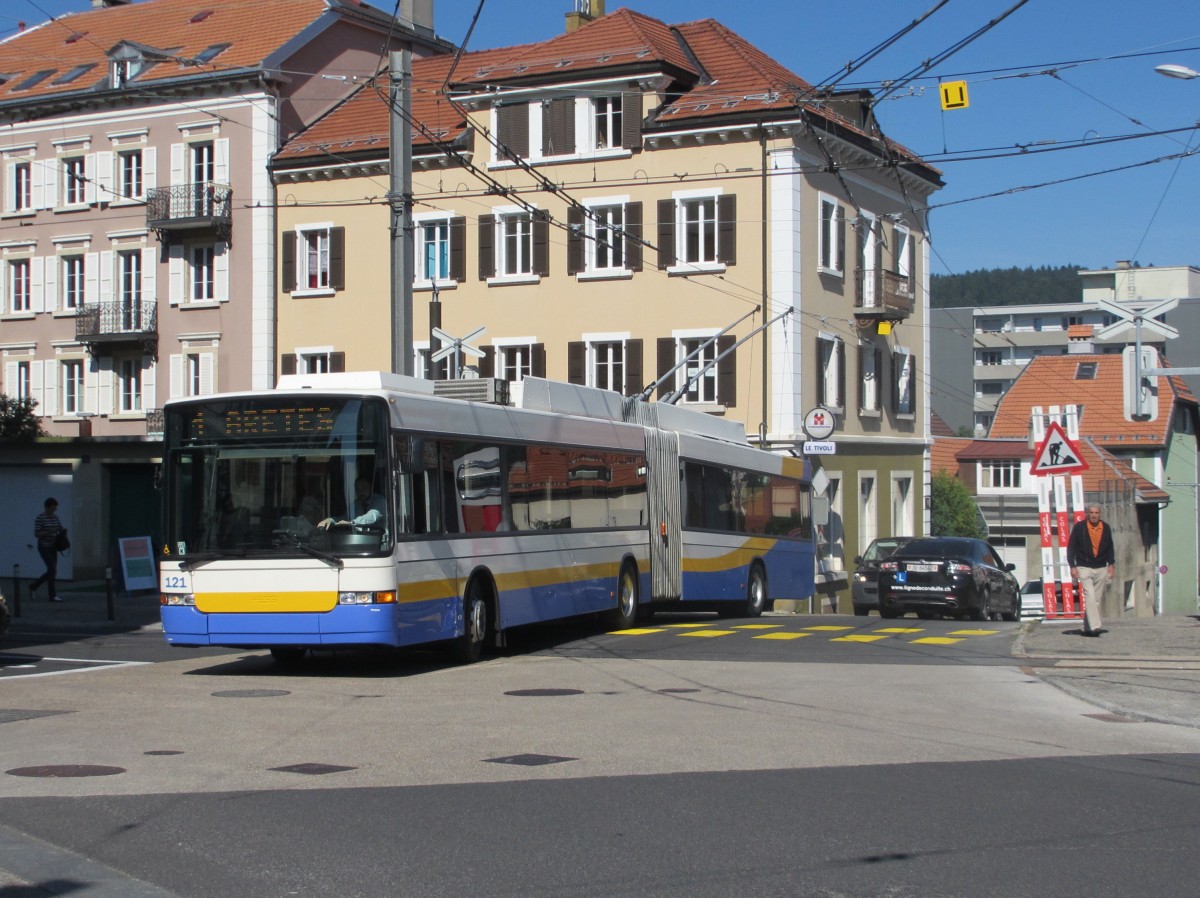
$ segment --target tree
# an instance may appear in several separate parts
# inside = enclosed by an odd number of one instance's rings
[[[937,536],[954,536],[986,538],[987,534],[980,517],[976,504],[964,485],[955,477],[944,471],[940,471],[933,475],[931,495],[931,534]]]
[[[23,443],[32,443],[37,437],[45,435],[35,411],[36,402],[30,398],[20,399],[0,394],[0,443],[10,444]]]

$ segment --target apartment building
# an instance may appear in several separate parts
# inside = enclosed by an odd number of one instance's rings
[[[275,378],[274,191],[266,168],[271,155],[291,136],[328,112],[355,87],[349,77],[379,70],[382,46],[409,47],[422,54],[450,49],[434,37],[430,2],[406,3],[400,19],[353,0],[150,0],[97,0],[93,8],[30,27],[0,44],[0,370],[4,394],[33,400],[47,438],[27,447],[4,447],[0,481],[17,527],[0,539],[0,568],[39,572],[28,531],[46,495],[55,494],[74,541],[63,575],[95,576],[112,564],[115,537],[156,534],[159,509],[152,478],[161,436],[161,406],[173,396],[272,386]]]
[[[820,544],[826,608],[847,596],[845,569],[875,535],[924,532],[928,476],[927,246],[920,208],[941,183],[939,173],[880,132],[866,93],[824,94],[715,20],[669,24],[626,8],[609,15],[594,1],[589,15],[571,14],[566,32],[545,42],[414,60],[411,83],[414,250],[411,365],[419,376],[444,377],[462,369],[509,381],[533,374],[679,403],[739,422],[758,443],[776,451],[802,453],[804,413],[820,405],[836,416],[836,455],[811,458],[828,475],[831,517]],[[285,145],[271,164],[279,202],[278,367],[286,372],[390,367],[392,357],[389,174],[389,83],[380,79]],[[455,344],[431,338],[433,326],[467,346],[439,362],[430,357]]]

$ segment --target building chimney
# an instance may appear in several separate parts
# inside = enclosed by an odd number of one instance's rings
[[[575,7],[573,11],[566,14],[566,32],[571,33],[591,21],[605,15],[605,0],[573,0]]]
[[[1130,260],[1117,260],[1116,265],[1116,270],[1126,270],[1130,269],[1131,265]]]
[[[1094,326],[1086,324],[1076,324],[1068,326],[1068,354],[1092,354],[1096,353],[1094,337]]]

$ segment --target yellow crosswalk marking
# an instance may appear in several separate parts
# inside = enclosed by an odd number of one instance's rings
[[[733,634],[736,631],[730,630],[705,629],[707,630],[692,630],[679,635],[686,637],[716,637]]]
[[[781,640],[793,640],[813,635],[812,633],[804,632],[773,632],[754,636],[751,638],[758,639]]]
[[[890,638],[886,635],[851,634],[846,636],[834,637],[829,641],[841,641],[867,643]]]
[[[623,630],[610,631],[608,635],[644,635],[663,632],[662,628],[631,628]]]
[[[782,627],[782,624],[744,624],[742,625],[735,625],[734,629],[740,630],[771,629]]]
[[[924,637],[911,641],[915,644],[923,644],[946,645],[954,644],[964,640],[962,639],[939,637]]]
[[[878,628],[872,632],[878,633],[895,634],[907,634],[923,632],[924,628],[888,627],[890,628]]]
[[[707,622],[691,622],[687,623],[679,623],[667,624],[664,626],[671,628],[701,628],[709,626]]]
[[[947,635],[956,636],[982,636],[993,635],[998,631],[982,629],[970,629],[968,630],[962,630],[952,631]]]
[[[822,625],[820,626],[813,626],[805,628],[806,630],[813,631],[823,631],[840,632],[855,629],[850,626],[842,626]]]

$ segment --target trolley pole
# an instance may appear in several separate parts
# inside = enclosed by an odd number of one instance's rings
[[[411,50],[391,51],[389,59],[390,101],[389,199],[391,208],[391,239],[392,369],[393,373],[412,376],[413,372],[413,323],[412,290],[414,252],[413,248],[411,138]]]

